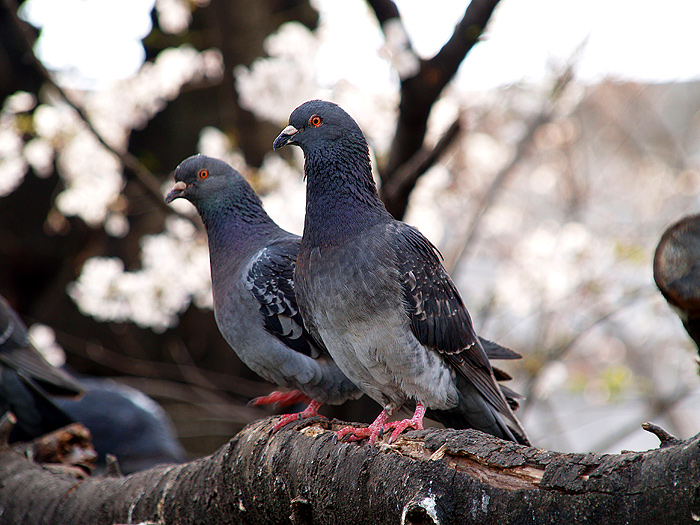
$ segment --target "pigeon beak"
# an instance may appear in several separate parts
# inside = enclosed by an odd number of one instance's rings
[[[273,150],[280,148],[290,143],[294,143],[293,136],[300,132],[294,126],[290,125],[283,130],[273,143]]]
[[[165,198],[166,203],[170,203],[174,200],[178,198],[184,197],[184,193],[189,186],[183,181],[177,181]]]

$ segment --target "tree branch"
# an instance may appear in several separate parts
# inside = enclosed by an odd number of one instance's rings
[[[408,200],[409,195],[420,177],[434,165],[461,134],[461,126],[460,122],[461,116],[457,118],[435,145],[433,149],[428,151],[422,148],[418,151],[406,162],[399,167],[391,178],[382,187],[382,191],[385,201]]]
[[[527,124],[525,132],[519,141],[511,161],[496,174],[486,192],[483,196],[471,220],[461,248],[456,255],[449,255],[444,258],[447,269],[456,267],[460,260],[466,255],[467,251],[473,244],[473,239],[478,231],[482,218],[495,201],[496,194],[516,170],[517,167],[532,145],[537,131],[541,126],[553,120],[555,113],[555,103],[572,79],[574,63],[572,59],[554,82],[549,99],[544,102],[540,111]]]
[[[368,3],[373,10],[379,23],[383,27],[389,20],[400,20],[400,15],[396,4],[391,0],[368,0]]]
[[[427,122],[432,107],[444,88],[453,78],[465,56],[479,39],[499,0],[472,0],[468,6],[462,19],[457,25],[452,36],[435,56],[427,60],[420,60],[420,68],[417,74],[401,79],[401,95],[396,133],[390,149],[389,159],[380,172],[383,186],[389,185],[397,170],[422,148],[427,128]],[[409,196],[403,192],[392,201],[383,192],[382,197],[389,211],[397,218],[403,217]],[[379,18],[384,11],[379,11],[374,4],[384,4],[388,2],[375,2],[370,2]],[[387,20],[381,20],[384,29]]]
[[[6,522],[72,524],[157,522],[162,523],[384,523],[569,523],[585,521],[595,523],[664,522],[687,522],[700,511],[700,503],[694,491],[700,482],[700,436],[656,450],[615,455],[565,454],[524,447],[474,431],[428,430],[408,433],[392,445],[380,444],[374,448],[354,443],[335,443],[330,428],[339,429],[341,423],[308,420],[271,436],[274,417],[251,424],[213,455],[184,465],[158,467],[123,478],[108,477],[80,480],[47,471],[7,444],[0,451],[0,502]]]

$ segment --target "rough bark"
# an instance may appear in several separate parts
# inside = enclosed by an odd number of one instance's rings
[[[609,455],[560,453],[519,446],[477,432],[430,429],[407,434],[392,445],[381,444],[374,448],[354,443],[335,443],[330,428],[340,428],[327,421],[310,420],[271,436],[270,430],[276,419],[270,418],[248,426],[212,456],[183,465],[163,466],[125,477],[77,479],[52,472],[32,462],[17,449],[4,446],[0,453],[0,506],[4,523],[94,524],[99,523],[363,523],[603,523],[691,523],[700,516],[700,435],[683,442],[661,433],[662,447],[656,450]]]

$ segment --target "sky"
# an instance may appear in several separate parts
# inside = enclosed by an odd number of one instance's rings
[[[21,16],[40,29],[41,33],[35,49],[37,55],[50,70],[76,71],[83,76],[91,79],[109,81],[127,77],[136,73],[145,59],[145,52],[140,40],[150,33],[152,26],[150,15],[156,0],[121,0],[117,2],[106,0],[29,0],[22,5]]]
[[[456,80],[466,89],[481,90],[523,80],[534,82],[547,78],[553,66],[561,65],[577,53],[578,60],[577,75],[584,82],[594,82],[606,76],[648,82],[682,81],[700,78],[700,67],[693,51],[700,48],[700,32],[696,29],[700,14],[700,2],[684,0],[667,0],[661,9],[658,2],[645,0],[502,0],[489,26],[484,40],[470,52]],[[145,57],[140,41],[151,29],[150,13],[156,0],[28,0],[23,7],[24,17],[43,30],[36,51],[49,68],[78,72],[91,80],[87,87],[99,87],[105,83],[134,74]],[[334,76],[334,68],[341,68],[366,77],[374,70],[363,51],[376,54],[381,45],[381,35],[376,27],[366,22],[368,9],[363,0],[314,0],[329,22],[327,49],[321,55],[327,57],[328,77]],[[431,56],[439,49],[463,14],[467,2],[452,0],[395,0],[416,50],[422,56]],[[357,30],[364,27],[365,36],[358,40]],[[353,46],[347,46],[348,38],[353,38]]]

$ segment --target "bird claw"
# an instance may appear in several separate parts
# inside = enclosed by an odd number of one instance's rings
[[[281,420],[273,426],[272,431],[273,434],[288,424],[292,422],[316,416],[325,417],[318,414],[317,410],[321,405],[321,403],[312,400],[309,404],[306,409],[298,413],[292,414],[286,414],[281,416]]]
[[[411,419],[403,419],[405,420],[388,423],[381,431],[387,431],[393,429],[393,431],[390,436],[388,442],[390,444],[394,442],[404,430],[410,427],[415,430],[421,430],[424,428],[422,422]]]
[[[382,430],[394,429],[389,439],[389,444],[395,441],[404,430],[409,427],[415,430],[422,430],[424,429],[422,421],[426,410],[422,404],[418,403],[416,406],[415,413],[411,419],[403,419],[405,420],[391,422],[384,425]]]
[[[292,422],[297,421],[300,419],[298,412],[297,414],[286,414],[281,417],[280,421],[273,426],[272,431],[273,435],[275,433],[288,424]]]
[[[355,427],[349,426],[339,430],[336,434],[336,439],[342,442],[349,442],[360,441],[368,437],[370,445],[374,445],[381,431],[381,427],[377,427],[373,425],[366,427]]]
[[[268,395],[257,397],[249,401],[248,405],[253,406],[267,405],[284,406],[289,406],[298,403],[309,403],[311,399],[300,391],[298,390],[292,390],[294,391],[286,392],[274,391]]]
[[[377,417],[374,422],[367,427],[359,427],[347,426],[340,430],[336,434],[336,439],[342,441],[345,437],[349,435],[347,441],[359,441],[365,438],[369,438],[369,445],[373,446],[378,438],[382,433],[385,425],[391,413],[385,408]]]
[[[352,429],[354,427],[345,427],[333,435],[333,443],[336,444],[339,442],[342,443],[347,443],[352,442],[359,441],[364,438],[356,437],[352,432],[343,433],[341,436],[341,431],[348,429]]]

